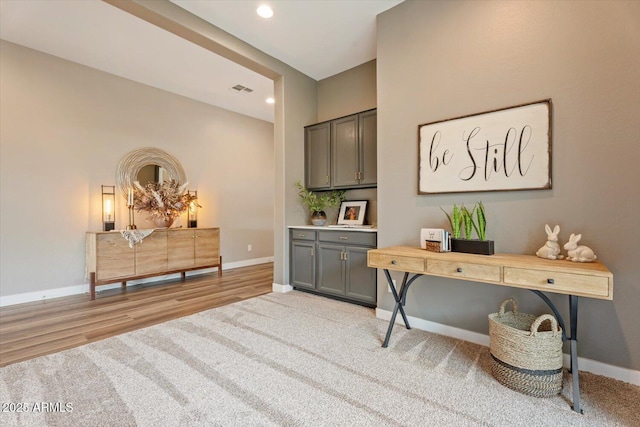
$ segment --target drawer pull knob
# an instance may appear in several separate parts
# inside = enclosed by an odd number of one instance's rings
[[[547,278],[547,283],[550,284],[554,284],[554,279],[550,278],[548,280]]]
[[[394,260],[392,260],[391,263],[392,265],[396,265],[398,263]]]
[[[462,268],[458,267],[456,270],[456,272],[461,273],[462,272]]]
[[[306,234],[298,234],[298,237],[302,237],[301,238],[306,236]]]
[[[348,240],[348,237],[344,236],[343,236],[338,237],[342,240]]]

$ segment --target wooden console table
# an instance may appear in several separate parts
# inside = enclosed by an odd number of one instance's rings
[[[87,232],[86,241],[86,263],[87,277],[90,281],[90,299],[94,301],[96,286],[120,282],[124,288],[127,281],[180,272],[183,281],[186,271],[218,267],[218,276],[222,276],[222,258],[220,254],[220,228],[177,228],[175,229],[157,229],[142,241],[131,248],[127,240],[118,232]]]
[[[577,344],[578,297],[583,297],[612,300],[613,296],[613,275],[601,262],[587,263],[579,263],[563,260],[548,260],[529,255],[497,254],[490,256],[450,252],[444,253],[434,253],[415,247],[397,246],[368,251],[368,267],[383,269],[394,298],[396,302],[383,345],[387,348],[398,310],[403,318],[406,328],[411,329],[404,310],[408,288],[421,275],[436,276],[527,289],[539,296],[553,311],[563,331],[563,340],[570,340],[570,370],[573,374],[573,410],[582,414],[580,403]],[[569,295],[570,321],[570,336],[566,335],[563,319],[556,307],[544,292]],[[404,276],[399,292],[394,285],[388,270],[404,272]]]

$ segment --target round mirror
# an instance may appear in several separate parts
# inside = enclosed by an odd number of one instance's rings
[[[165,169],[158,165],[154,164],[150,164],[145,166],[141,168],[137,175],[137,180],[143,187],[150,183],[161,183],[168,179],[170,179]]]
[[[116,176],[117,187],[126,199],[129,189],[133,187],[133,181],[139,181],[144,187],[149,181],[156,182],[161,182],[170,180],[174,180],[181,184],[186,183],[187,179],[184,170],[178,160],[168,153],[162,150],[155,148],[141,148],[130,152],[121,159],[117,167]]]

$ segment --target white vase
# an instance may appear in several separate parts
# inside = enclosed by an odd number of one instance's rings
[[[167,218],[169,219],[165,219],[165,217],[153,217],[153,221],[156,227],[159,228],[166,228],[170,227],[173,223],[175,218],[171,217]]]

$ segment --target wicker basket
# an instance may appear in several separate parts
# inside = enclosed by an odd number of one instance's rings
[[[517,311],[517,303],[512,299],[507,299],[501,304],[499,312],[489,315],[490,352],[492,357],[491,364],[492,374],[498,382],[518,392],[538,397],[549,397],[557,394],[561,391],[563,370],[562,333],[554,316],[547,314],[538,317]],[[513,310],[505,313],[505,307],[508,302],[512,302]]]

